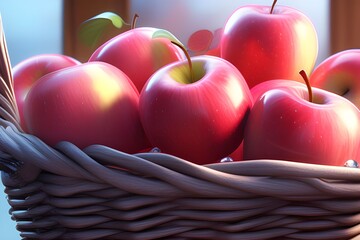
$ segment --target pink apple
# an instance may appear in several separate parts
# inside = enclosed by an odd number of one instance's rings
[[[342,96],[346,98],[352,102],[360,109],[360,49],[349,49],[337,53],[329,57],[317,66],[311,75],[310,79],[312,86],[324,89],[332,92]]]
[[[191,59],[194,75],[192,80],[189,65],[187,61],[172,63],[158,70],[148,81],[140,95],[140,116],[147,136],[152,145],[160,148],[162,152],[172,154],[198,164],[203,164],[216,162],[232,153],[242,142],[245,123],[252,104],[252,99],[250,91],[244,79],[237,69],[227,61],[217,57],[209,56],[198,56]]]
[[[239,7],[226,22],[221,41],[221,57],[231,62],[240,70],[247,82],[250,88],[264,81],[274,79],[290,79],[302,82],[302,77],[297,73],[301,70],[308,72],[312,71],[317,57],[318,49],[318,43],[316,31],[311,21],[303,14],[297,10],[286,6],[274,6],[273,11],[270,6],[252,5]]]
[[[80,62],[73,58],[65,55],[57,54],[40,54],[26,59],[19,63],[12,69],[14,82],[14,88],[15,96],[19,111],[20,121],[21,126],[25,130],[23,111],[24,102],[27,94],[34,84],[43,76],[54,71],[68,67],[80,64]]]
[[[256,85],[252,88],[250,90],[254,101],[258,99],[260,97],[266,92],[273,89],[279,89],[285,87],[285,88],[299,86],[303,87],[305,86],[306,87],[305,83],[300,83],[300,82],[282,79],[273,79],[275,80],[270,80],[260,83]]]
[[[272,159],[285,160],[317,164],[342,166],[349,159],[360,161],[360,112],[351,102],[342,97],[327,91],[313,87],[313,102],[308,102],[309,94],[306,86],[295,85],[293,86],[275,88],[267,91],[254,101],[254,105],[250,113],[248,121],[245,129],[244,142],[244,159]]]
[[[125,32],[111,39],[98,48],[92,55],[88,61],[101,61],[109,63],[115,66],[127,74],[134,83],[140,93],[145,83],[154,72],[163,66],[176,61],[183,59],[183,54],[181,50],[170,42],[168,39],[162,38],[153,38],[153,34],[160,29],[145,27],[137,28]]]
[[[69,141],[81,148],[94,144],[100,144],[126,152],[133,153],[141,150],[147,147],[146,140],[140,121],[139,112],[139,93],[128,77],[118,69],[110,64],[98,62],[92,62],[67,68],[45,75],[34,84],[27,95],[24,107],[24,115],[25,123],[29,133],[37,136],[49,145],[53,146],[60,141]]]

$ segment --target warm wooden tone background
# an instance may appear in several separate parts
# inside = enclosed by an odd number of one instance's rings
[[[79,60],[84,62],[89,58],[94,49],[87,47],[80,43],[77,35],[78,33],[78,28],[82,22],[92,17],[104,12],[109,11],[116,13],[122,17],[126,21],[128,21],[129,4],[129,0],[64,0],[64,54],[74,57]],[[112,36],[107,36],[108,39]]]
[[[345,49],[354,48],[360,48],[360,0],[331,0],[330,13],[330,26],[331,46],[330,53],[335,53]]]

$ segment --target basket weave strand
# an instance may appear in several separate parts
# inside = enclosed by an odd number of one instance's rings
[[[240,162],[220,163],[200,166],[174,156],[161,153],[142,153],[130,155],[101,145],[93,145],[81,150],[70,142],[61,142],[54,147],[49,146],[33,135],[24,133],[19,125],[10,66],[4,35],[0,26],[0,165],[1,175],[10,208],[9,212],[12,219],[16,221],[18,231],[23,239],[140,239],[230,239],[262,240],[267,239],[327,239],[360,239],[360,170],[342,167],[325,166],[266,159]]]
[[[173,156],[159,153],[143,153],[131,155],[102,146],[96,145],[81,150],[69,142],[59,143],[55,149],[49,147],[33,136],[19,132],[15,127],[0,127],[0,149],[9,153],[18,151],[17,160],[34,166],[43,170],[34,178],[37,180],[6,188],[13,218],[17,220],[21,235],[26,238],[53,239],[154,239],[162,238],[178,239],[277,239],[349,239],[360,234],[360,177],[358,169],[314,165],[272,160],[260,160],[199,166]]]

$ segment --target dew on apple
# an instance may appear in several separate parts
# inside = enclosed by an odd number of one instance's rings
[[[351,160],[347,160],[344,165],[346,167],[355,168],[359,168],[358,162],[354,160],[350,159]]]
[[[160,153],[161,152],[160,148],[156,147],[153,148],[149,151],[152,153]]]
[[[227,157],[221,159],[220,161],[221,163],[226,162],[233,162],[233,159],[231,157],[227,156]]]

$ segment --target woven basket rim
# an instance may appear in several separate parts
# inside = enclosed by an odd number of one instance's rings
[[[360,239],[360,169],[277,160],[265,159],[198,165],[168,154],[151,152],[145,153],[129,154],[101,145],[94,145],[81,149],[69,142],[60,142],[54,147],[49,146],[35,136],[23,132],[19,124],[18,112],[14,95],[10,64],[0,17],[0,168],[2,180],[8,199],[11,217],[17,221],[17,227],[23,239],[205,239]]]

